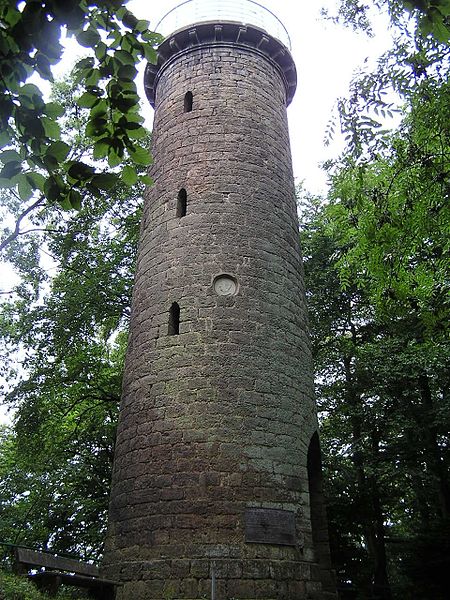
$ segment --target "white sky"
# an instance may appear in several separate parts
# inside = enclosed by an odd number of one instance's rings
[[[318,164],[338,154],[342,143],[338,140],[327,149],[323,142],[325,129],[337,97],[345,95],[354,70],[362,65],[367,57],[371,64],[390,44],[387,17],[376,16],[375,37],[371,39],[321,19],[320,10],[324,5],[332,12],[338,0],[257,0],[275,13],[288,29],[292,44],[292,53],[298,71],[298,85],[296,94],[288,110],[294,171],[297,180],[304,180],[306,188],[312,192],[324,192],[326,188],[326,179]],[[157,3],[144,0],[130,0],[128,7],[138,18],[150,20],[150,24],[154,27],[161,17],[182,0],[161,0]],[[70,43],[66,57],[54,72],[56,76],[64,74],[74,62],[77,52]],[[0,289],[9,289],[13,282],[12,275],[8,269],[2,269],[0,264]],[[139,83],[142,90],[143,103],[150,126],[153,111],[145,98],[142,81],[143,64]],[[0,406],[0,423],[7,422],[11,419]],[[85,49],[80,49],[80,56],[85,55]],[[216,0],[202,0],[209,3]]]

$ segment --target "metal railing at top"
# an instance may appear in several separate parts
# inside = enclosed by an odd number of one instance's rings
[[[285,27],[275,14],[254,0],[185,0],[166,13],[156,25],[155,30],[166,37],[175,31],[186,26],[208,21],[233,21],[256,26],[264,30],[270,35],[281,41],[290,51],[291,43],[289,35]]]

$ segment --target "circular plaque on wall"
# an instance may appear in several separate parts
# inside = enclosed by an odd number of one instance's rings
[[[235,278],[230,275],[223,274],[215,277],[213,284],[214,290],[218,295],[223,296],[231,296],[237,294],[237,282]]]

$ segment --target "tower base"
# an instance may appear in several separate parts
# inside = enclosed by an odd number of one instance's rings
[[[109,575],[123,582],[116,595],[116,600],[200,600],[204,599],[225,600],[293,600],[313,599],[322,600],[335,599],[335,594],[328,594],[322,590],[319,566],[307,562],[279,560],[256,559],[244,561],[226,558],[213,559],[168,559],[123,563],[119,567],[120,573],[108,570]]]

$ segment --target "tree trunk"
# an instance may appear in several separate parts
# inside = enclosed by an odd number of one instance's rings
[[[438,516],[444,520],[449,518],[450,512],[450,490],[447,474],[438,441],[438,432],[434,422],[434,409],[433,400],[428,377],[424,372],[418,378],[418,384],[422,402],[428,418],[428,423],[423,424],[422,432],[427,454],[429,458],[429,467],[431,471],[436,477],[438,485],[438,504],[437,506]]]
[[[344,356],[343,360],[345,372],[347,400],[352,409],[351,414],[352,436],[352,446],[353,450],[352,459],[356,469],[359,494],[359,504],[366,507],[366,512],[362,515],[364,535],[368,551],[372,564],[372,580],[369,587],[373,598],[379,600],[391,600],[391,594],[387,572],[387,560],[384,539],[384,523],[377,483],[373,476],[369,481],[366,475],[362,447],[362,399],[355,388],[350,356]],[[378,451],[378,441],[376,447]]]

